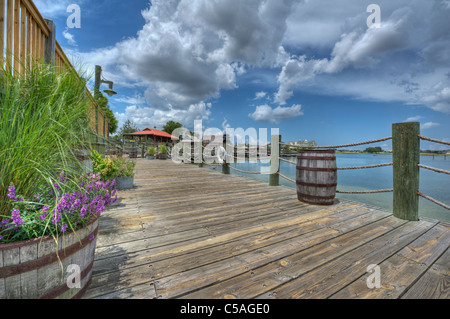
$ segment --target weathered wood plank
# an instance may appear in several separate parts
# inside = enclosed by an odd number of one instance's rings
[[[450,249],[447,249],[445,252],[431,267],[401,298],[406,299],[450,299],[450,271],[449,267],[450,263]]]
[[[429,266],[433,264],[442,253],[448,248],[450,240],[450,229],[442,225],[437,225],[404,248],[395,255],[386,260],[379,265],[381,274],[380,278],[381,288],[369,289],[366,281],[368,274],[356,279],[353,283],[336,293],[332,298],[363,298],[367,299],[398,298],[426,271]]]
[[[309,272],[308,276],[304,276],[294,279],[270,292],[271,294],[276,293],[276,298],[327,298],[345,286],[351,283],[354,279],[359,277],[366,273],[367,267],[372,264],[379,264],[431,228],[434,225],[428,222],[422,221],[407,223],[382,236],[375,239],[371,242],[352,250],[348,253],[324,265]],[[268,292],[259,297],[268,297]]]

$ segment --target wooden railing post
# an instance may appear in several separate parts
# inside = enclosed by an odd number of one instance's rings
[[[228,155],[227,146],[227,136],[225,133],[223,136],[223,147],[224,147],[227,154],[223,159],[222,169],[222,173],[225,174],[230,174],[230,168],[229,159],[232,158]]]
[[[45,47],[44,60],[45,64],[50,64],[54,65],[55,63],[56,39],[56,27],[53,21],[48,19],[44,19],[47,24],[50,30],[48,37],[45,37]]]
[[[418,136],[420,133],[420,123],[416,122],[410,123],[401,123],[393,124],[392,129],[393,170],[393,212],[394,216],[405,220],[414,221],[418,221],[418,206],[419,200],[418,196],[419,184],[419,169],[418,165],[420,161],[420,140]]]
[[[279,186],[279,176],[278,174],[280,170],[280,162],[279,158],[281,153],[281,148],[280,144],[281,140],[281,135],[271,135],[271,152],[270,159],[271,157],[270,170],[269,185],[272,186]]]

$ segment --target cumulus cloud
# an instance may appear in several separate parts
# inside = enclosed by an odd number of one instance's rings
[[[125,112],[116,112],[115,115],[119,122],[119,127],[123,125],[127,120],[131,120],[140,128],[152,127],[156,126],[160,129],[170,120],[181,123],[185,128],[193,129],[194,120],[207,120],[211,113],[211,103],[200,102],[196,104],[192,104],[187,108],[183,110],[161,110],[146,106],[131,105],[125,108]]]
[[[273,108],[266,104],[255,107],[255,112],[249,114],[249,117],[256,121],[260,122],[277,124],[284,121],[298,117],[302,116],[304,114],[301,110],[302,106],[298,104],[290,107],[283,107],[279,106],[275,108]]]
[[[379,63],[378,56],[386,52],[391,52],[405,47],[408,42],[408,37],[409,25],[412,13],[411,9],[407,8],[402,8],[393,12],[389,20],[382,23],[380,28],[368,28],[364,31],[360,28],[347,33],[342,34],[339,41],[334,46],[330,58],[316,59],[309,59],[304,55],[298,57],[294,56],[289,59],[283,67],[278,79],[280,85],[274,100],[281,105],[286,104],[286,100],[290,98],[293,94],[292,88],[301,83],[312,80],[316,75],[324,73],[332,74],[341,72],[348,67],[361,68],[372,68]]]

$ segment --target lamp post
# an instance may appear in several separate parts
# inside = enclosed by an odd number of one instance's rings
[[[102,83],[108,84],[109,88],[108,89],[103,91],[104,92],[110,97],[117,94],[118,93],[113,90],[113,82],[111,81],[102,80],[102,70],[101,66],[97,65],[96,64],[95,71],[95,75],[94,94],[94,98],[97,102],[96,115],[96,129],[97,133],[99,132],[98,123],[99,116],[98,115],[98,101],[100,93],[100,87]],[[106,125],[106,119],[104,119],[104,129]],[[108,129],[109,131],[109,126]]]

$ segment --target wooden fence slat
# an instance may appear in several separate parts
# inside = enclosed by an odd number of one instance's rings
[[[25,75],[26,57],[26,10],[25,6],[21,3],[21,17],[20,38],[20,74]]]
[[[18,57],[19,59],[20,41],[20,0],[14,0],[14,31],[13,37],[14,39],[14,50],[13,54],[14,66],[14,75],[19,69],[19,62]]]
[[[32,42],[32,57],[33,63],[36,56],[36,43],[37,31],[36,22],[33,17],[32,20],[32,34],[31,38]]]
[[[31,15],[25,8],[26,12],[27,21],[26,34],[26,66],[29,68],[31,68],[31,36],[32,38],[31,29]]]
[[[0,66],[1,68],[3,66],[4,58],[5,38],[4,40],[5,20],[5,13],[4,15],[5,9],[5,0],[0,0]]]
[[[6,21],[6,27],[7,31],[6,40],[6,65],[9,70],[13,66],[12,62],[13,40],[13,4],[12,0],[8,0],[7,2]]]

